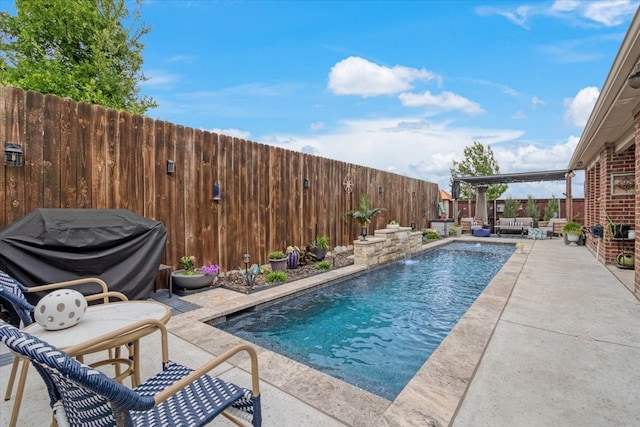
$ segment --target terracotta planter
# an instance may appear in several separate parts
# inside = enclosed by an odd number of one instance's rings
[[[201,274],[189,275],[183,274],[186,270],[177,270],[172,273],[172,280],[173,286],[178,288],[190,290],[211,286],[214,280],[217,275],[207,275]]]

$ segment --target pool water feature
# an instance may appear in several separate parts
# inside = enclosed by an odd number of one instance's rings
[[[514,245],[482,243],[454,242],[415,256],[409,261],[398,261],[379,269],[275,303],[263,309],[236,317],[215,326],[230,333],[390,400],[395,398],[446,336],[514,251]]]

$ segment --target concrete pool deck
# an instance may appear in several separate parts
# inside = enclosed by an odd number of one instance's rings
[[[567,247],[561,239],[537,240],[462,237],[466,241],[513,243],[520,241],[526,245],[523,253],[513,255],[444,341],[397,398],[391,402],[361,390],[286,358],[263,349],[258,349],[265,426],[426,426],[430,425],[479,426],[525,425],[529,426],[638,425],[640,421],[640,375],[635,368],[640,357],[640,304],[633,294],[633,271],[605,267],[584,247]],[[249,295],[218,288],[178,299],[201,307],[184,313],[176,313],[169,322],[171,358],[192,367],[242,341],[204,323],[241,309],[246,309],[340,276],[360,273],[361,267],[351,266]],[[44,386],[32,369],[18,425],[44,425],[50,418]],[[214,373],[248,386],[247,362],[238,356]],[[146,377],[159,365],[156,338],[150,337],[141,344],[148,359]],[[12,401],[0,403],[0,425],[7,425]],[[5,364],[0,369],[0,387],[4,394],[10,365]],[[211,425],[231,425],[224,418]]]

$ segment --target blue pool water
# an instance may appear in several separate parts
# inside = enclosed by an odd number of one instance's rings
[[[407,261],[399,261],[383,268],[276,303],[264,309],[242,315],[215,326],[228,332],[390,400],[394,399],[442,341],[514,251],[514,245],[454,242],[420,254]]]

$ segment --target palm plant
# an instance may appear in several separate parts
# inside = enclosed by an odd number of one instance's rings
[[[366,240],[367,230],[368,225],[372,222],[373,217],[386,210],[386,209],[378,207],[372,208],[370,198],[365,194],[360,195],[360,205],[358,209],[347,212],[346,215],[356,220],[361,226],[361,232],[362,240]]]

